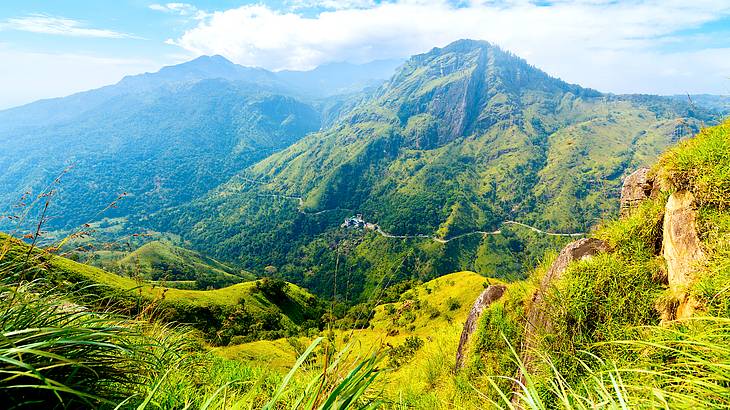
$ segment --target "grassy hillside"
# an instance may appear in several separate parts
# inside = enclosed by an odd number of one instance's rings
[[[401,295],[398,301],[380,304],[372,311],[362,312],[362,317],[368,317],[370,325],[366,328],[351,329],[343,326],[343,322],[333,322],[330,339],[335,346],[350,345],[353,353],[363,356],[370,352],[384,349],[386,356],[382,365],[388,369],[386,375],[376,382],[376,389],[382,389],[384,396],[390,400],[424,408],[444,400],[456,400],[452,406],[478,405],[479,401],[472,401],[457,392],[461,387],[452,377],[456,350],[463,325],[473,302],[482,291],[487,282],[494,284],[501,282],[467,271],[449,274],[416,286]],[[224,357],[250,364],[259,363],[273,368],[286,369],[292,365],[309,339],[282,339],[273,341],[259,341],[233,346],[217,348],[214,352]]]
[[[730,281],[730,226],[727,222],[730,208],[730,123],[706,129],[697,136],[666,152],[652,169],[654,185],[662,191],[646,200],[629,217],[604,223],[592,235],[608,242],[611,252],[570,264],[562,279],[549,288],[545,298],[548,302],[547,315],[552,327],[539,336],[537,347],[541,363],[525,387],[517,389],[529,400],[536,400],[529,408],[579,408],[597,403],[625,404],[629,408],[729,408],[730,402],[727,387],[727,352],[730,299],[727,292]],[[518,351],[523,342],[524,319],[537,283],[548,268],[548,264],[533,272],[523,292],[508,291],[505,298],[488,309],[482,319],[474,359],[467,373],[484,385],[492,385],[490,398],[500,403],[500,392],[510,392],[515,382],[500,376],[513,377],[519,368],[507,342]],[[697,265],[690,281],[678,286],[667,282],[668,266],[662,255],[662,219],[669,194],[683,190],[690,191],[696,200],[697,226],[704,259]],[[689,302],[694,312],[691,318],[673,321],[674,309]]]
[[[170,287],[193,286],[193,289],[200,289],[204,290],[210,287],[218,288],[245,281],[255,279],[253,274],[233,268],[214,259],[204,256],[197,252],[180,247],[164,241],[152,241],[147,243],[130,253],[119,255],[117,260],[112,260],[108,257],[100,257],[101,265],[105,269],[126,274],[128,276],[140,275],[149,280],[161,282]]]
[[[111,308],[103,297],[90,288],[72,290],[60,283],[50,282],[51,276],[41,276],[31,281],[23,278],[47,271],[50,262],[42,254],[4,242],[0,260],[0,373],[6,376],[0,382],[4,407],[22,409],[49,408],[144,409],[203,409],[290,408],[298,402],[305,402],[313,409],[331,402],[364,406],[377,404],[377,400],[362,396],[377,375],[376,357],[356,362],[338,360],[342,366],[332,370],[328,365],[333,359],[332,353],[318,347],[322,339],[315,340],[300,361],[286,378],[268,368],[225,359],[210,352],[198,333],[177,325],[166,325],[146,314],[128,317],[125,312]],[[17,249],[24,253],[20,259],[16,257]]]
[[[145,312],[156,315],[165,320],[191,324],[202,331],[212,343],[228,343],[236,335],[245,339],[282,336],[297,331],[301,325],[316,327],[314,320],[319,318],[319,303],[315,297],[298,286],[280,281],[262,280],[245,282],[215,290],[188,290],[171,288],[148,282],[142,279],[122,276],[38,250],[38,256],[43,262],[32,275],[49,279],[53,282],[84,294],[86,289],[92,289],[97,296],[102,296],[111,304],[135,314]],[[29,245],[2,234],[0,241],[5,252],[5,261],[20,269],[25,265],[22,261],[28,253]]]

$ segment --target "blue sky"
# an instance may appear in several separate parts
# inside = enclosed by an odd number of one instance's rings
[[[541,1],[517,0],[400,0],[384,1],[362,0],[304,0],[250,1],[212,0],[174,3],[142,0],[112,1],[10,1],[0,3],[0,109],[44,98],[62,96],[116,82],[125,75],[157,70],[162,66],[186,61],[202,54],[222,54],[236,63],[273,69],[310,69],[320,64],[339,61],[364,62],[376,59],[401,58],[462,38],[487,39],[523,57],[531,63],[567,81],[615,93],[639,92],[660,94],[691,93],[729,94],[730,86],[730,1],[617,0]]]

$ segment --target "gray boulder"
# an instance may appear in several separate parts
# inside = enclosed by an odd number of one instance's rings
[[[480,318],[485,309],[492,303],[502,297],[506,289],[505,285],[490,285],[481,293],[474,303],[464,325],[457,351],[456,360],[455,371],[459,371],[463,367],[466,357],[468,349],[469,341],[476,328]]]
[[[651,180],[649,178],[649,168],[640,168],[625,178],[622,187],[620,201],[620,216],[624,217],[630,214],[631,210],[637,206],[642,201],[651,195],[653,185]]]

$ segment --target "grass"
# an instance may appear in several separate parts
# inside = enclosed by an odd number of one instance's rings
[[[542,381],[535,375],[528,375],[527,383],[519,385],[516,392],[517,400],[513,400],[513,392],[500,386],[501,377],[492,377],[491,386],[499,400],[485,397],[486,401],[499,408],[540,410],[553,409],[655,409],[690,409],[703,408],[726,409],[730,407],[730,369],[727,365],[727,359],[730,354],[727,345],[730,327],[730,320],[726,318],[710,317],[696,317],[677,327],[649,326],[638,329],[643,337],[606,342],[602,345],[615,345],[636,353],[633,362],[604,360],[587,352],[581,352],[586,360],[579,361],[585,375],[579,383],[571,382],[570,376],[563,374],[548,356],[542,356],[543,365],[550,371]],[[512,349],[513,358],[518,365],[522,366],[517,353]],[[510,382],[517,383],[514,379],[507,378]]]
[[[103,285],[113,292],[120,293],[131,292],[140,296],[147,301],[161,301],[175,305],[180,304],[194,307],[229,306],[234,306],[239,304],[241,300],[245,300],[247,308],[259,311],[280,308],[261,294],[255,291],[257,281],[245,282],[220,289],[208,290],[190,290],[169,288],[108,272],[102,269],[80,263],[45,252],[40,258],[44,261],[36,267],[42,270],[43,275],[57,282],[79,282],[90,284]],[[4,243],[8,249],[7,258],[19,257],[26,252],[28,246],[21,242],[0,233],[0,242]],[[288,284],[287,288],[291,299],[296,304],[305,305],[312,295],[303,289],[293,284]],[[294,320],[300,320],[300,315],[295,306],[284,306],[286,315]]]
[[[730,138],[730,120],[718,126],[703,129],[697,136],[684,142],[662,155],[654,171],[660,181],[668,185],[670,189],[679,190],[685,189],[691,191],[700,207],[710,205],[721,211],[730,208]]]
[[[335,345],[346,346],[355,354],[363,356],[378,349],[390,350],[404,345],[408,337],[418,337],[424,344],[396,368],[392,368],[389,362],[384,363],[385,371],[373,384],[375,389],[382,392],[383,408],[469,408],[478,408],[479,404],[472,401],[474,390],[463,380],[456,380],[453,374],[455,354],[463,324],[474,301],[484,288],[487,279],[473,272],[453,273],[416,286],[403,294],[400,301],[378,305],[371,313],[372,318],[367,329],[335,329],[331,338]],[[260,341],[215,349],[217,354],[249,364],[261,363],[272,368],[283,369],[293,365],[297,356],[295,342],[285,339]],[[459,301],[459,307],[454,310],[449,310],[449,300]]]
[[[321,339],[309,346],[285,378],[277,372],[222,358],[209,351],[195,333],[152,320],[146,308],[135,318],[125,317],[123,312],[90,308],[73,302],[93,298],[94,288],[78,288],[72,291],[41,276],[31,281],[23,279],[45,270],[49,261],[47,253],[25,250],[27,258],[9,257],[12,253],[6,239],[0,258],[0,389],[5,408],[28,408],[213,409],[285,408],[324,409],[374,408],[379,402],[366,394],[379,372],[380,355],[376,352],[364,357],[348,355],[347,350],[335,351],[330,347],[315,350]]]
[[[232,281],[252,280],[255,276],[248,272],[237,270],[214,259],[206,257],[198,253],[161,241],[151,241],[125,256],[110,267],[116,265],[117,269],[126,269],[133,272],[138,272],[147,278],[177,280],[188,280],[207,275],[215,276]]]
[[[159,320],[185,324],[195,327],[208,342],[218,345],[224,345],[263,338],[277,338],[301,332],[303,327],[317,327],[317,322],[313,320],[321,315],[318,299],[297,285],[283,283],[280,293],[267,293],[264,281],[250,281],[219,289],[202,291],[170,288],[147,282],[138,277],[134,278],[125,277],[67,259],[39,249],[32,250],[23,242],[3,235],[0,239],[5,252],[5,258],[10,267],[16,271],[23,270],[24,258],[30,254],[39,261],[32,266],[32,273],[24,272],[24,279],[42,277],[55,286],[79,297],[82,304],[97,304],[101,307],[112,306],[128,315],[153,314]],[[80,292],[81,288],[93,288],[92,292]]]

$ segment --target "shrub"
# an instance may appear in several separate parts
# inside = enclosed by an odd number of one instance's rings
[[[461,302],[453,297],[449,297],[446,302],[447,309],[450,311],[454,311],[459,309],[461,306]]]
[[[391,348],[388,353],[389,361],[389,366],[396,369],[411,360],[417,351],[423,347],[424,341],[418,336],[408,336],[405,340],[403,344],[396,347]]]

